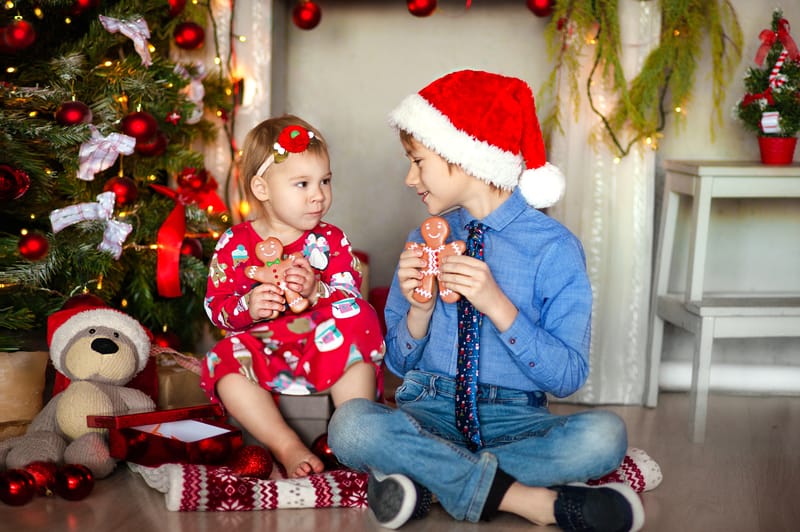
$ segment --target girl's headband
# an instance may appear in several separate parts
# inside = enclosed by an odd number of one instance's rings
[[[314,133],[298,125],[289,125],[284,128],[279,135],[277,141],[273,144],[273,148],[267,158],[259,167],[255,175],[257,177],[263,176],[266,171],[273,163],[278,164],[282,162],[288,157],[289,153],[302,153],[307,149],[310,143],[315,137]]]

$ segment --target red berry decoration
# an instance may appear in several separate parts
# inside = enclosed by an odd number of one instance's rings
[[[36,493],[36,486],[34,477],[26,471],[21,469],[10,469],[0,474],[0,500],[6,504],[14,506],[19,506],[27,503],[32,500]]]
[[[208,171],[204,169],[199,170],[193,167],[185,167],[176,178],[177,183],[180,188],[188,189],[192,191],[200,191],[205,187],[208,181],[209,177]]]
[[[426,17],[433,13],[437,6],[437,0],[408,0],[407,5],[408,11],[413,15],[419,17]]]
[[[32,261],[37,261],[41,259],[47,254],[49,247],[49,243],[46,237],[37,233],[28,233],[20,237],[18,244],[18,248],[22,256]]]
[[[327,440],[327,433],[323,433],[315,439],[311,446],[311,450],[316,456],[320,458],[325,466],[325,469],[329,471],[343,468],[343,465],[338,460],[329,446]]]
[[[199,260],[203,260],[203,248],[202,244],[200,240],[195,238],[185,238],[182,244],[181,251],[181,255],[192,256]]]
[[[36,39],[36,33],[34,27],[28,22],[19,18],[6,27],[2,35],[3,43],[6,48],[15,51],[20,51],[32,45]]]
[[[304,0],[296,5],[293,9],[292,14],[292,18],[295,25],[299,28],[305,30],[310,30],[316,27],[319,23],[321,19],[321,9],[316,3],[310,0]]]
[[[115,205],[118,207],[131,204],[138,198],[138,189],[134,180],[128,177],[122,176],[118,176],[112,178],[107,181],[104,187],[104,192],[108,192],[111,191],[115,193]]]
[[[205,35],[204,29],[199,24],[192,22],[184,22],[176,26],[173,35],[176,45],[182,49],[191,50],[196,50],[203,46]]]
[[[163,155],[166,150],[168,140],[166,136],[162,131],[158,131],[151,139],[144,140],[140,139],[136,140],[135,151],[139,154],[144,156],[153,157]]]
[[[43,461],[38,461],[30,463],[23,469],[30,474],[34,478],[35,484],[35,490],[38,495],[44,495],[48,496],[53,494],[58,467],[55,462]]]
[[[22,170],[16,169],[6,164],[0,164],[0,201],[12,200],[20,199],[28,190],[30,186],[30,178],[28,174]]]
[[[146,141],[154,137],[159,128],[156,119],[150,113],[143,111],[139,111],[131,113],[124,117],[121,122],[121,128],[124,133],[129,136],[134,137],[137,141],[141,139]]]
[[[85,104],[79,101],[68,101],[60,105],[55,114],[55,119],[59,124],[67,126],[78,125],[84,123],[90,123],[92,120],[92,113],[90,108]]]
[[[228,466],[235,475],[239,476],[256,478],[265,480],[269,478],[273,469],[274,461],[270,452],[266,449],[260,446],[254,445],[246,445],[237,450],[228,464]]]
[[[65,464],[57,471],[54,491],[62,498],[73,501],[81,500],[90,494],[94,486],[94,477],[91,471],[88,467],[78,464]]]
[[[541,17],[549,17],[553,12],[555,5],[555,0],[527,0],[527,6],[536,16]]]
[[[173,18],[182,12],[186,4],[186,0],[168,0],[169,8],[169,16]]]

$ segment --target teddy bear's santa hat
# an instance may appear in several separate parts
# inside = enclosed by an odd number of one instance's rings
[[[63,363],[67,348],[76,336],[92,325],[113,328],[129,339],[135,347],[137,356],[137,373],[143,369],[147,363],[150,353],[151,341],[146,329],[135,319],[122,312],[94,301],[77,303],[52,313],[48,318],[48,343],[50,350],[50,357],[56,370],[65,374]]]

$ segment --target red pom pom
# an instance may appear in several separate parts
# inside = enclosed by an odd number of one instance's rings
[[[199,24],[192,22],[184,22],[176,26],[173,34],[176,45],[182,49],[191,50],[198,49],[203,46],[205,35],[204,30]]]
[[[36,492],[40,495],[52,495],[55,484],[58,467],[55,462],[43,461],[37,461],[29,464],[24,468],[34,479]]]
[[[18,248],[22,256],[32,261],[36,261],[41,259],[47,254],[49,247],[49,243],[46,237],[37,233],[29,233],[20,237],[18,244]]]
[[[90,494],[94,486],[94,476],[89,468],[80,464],[66,464],[60,468],[56,474],[56,480],[54,490],[58,495],[65,499],[73,501],[82,500]]]
[[[18,506],[25,504],[34,498],[36,491],[36,486],[34,477],[26,471],[21,469],[11,469],[4,472],[0,473],[0,500],[9,505]]]
[[[314,2],[309,0],[298,4],[293,8],[292,15],[294,24],[299,28],[305,30],[310,30],[317,26],[321,19],[321,8]]]
[[[234,474],[238,476],[258,478],[264,480],[268,479],[272,471],[274,463],[273,457],[269,451],[261,446],[253,445],[245,445],[235,452],[228,466]]]
[[[426,17],[433,13],[437,6],[437,0],[408,0],[407,5],[408,11],[413,15],[419,17]]]
[[[138,197],[138,187],[133,179],[123,176],[118,176],[112,178],[107,181],[104,187],[105,192],[111,191],[115,193],[115,203],[118,207],[135,202]]]

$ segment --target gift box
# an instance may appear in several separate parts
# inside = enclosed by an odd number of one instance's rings
[[[112,457],[147,466],[157,466],[166,463],[180,463],[217,465],[227,462],[234,451],[243,445],[242,431],[228,423],[221,405],[201,405],[191,407],[116,416],[87,416],[87,426],[109,429],[109,448]]]
[[[0,441],[16,436],[25,434],[30,423],[42,409],[44,399],[43,395],[46,383],[46,369],[50,354],[46,351],[18,351],[16,352],[0,352]]]
[[[158,365],[158,408],[164,410],[209,404],[210,401],[205,393],[199,386],[199,374],[179,366]]]

